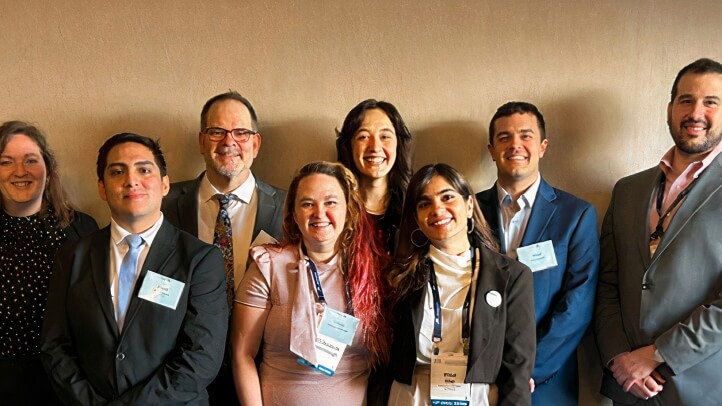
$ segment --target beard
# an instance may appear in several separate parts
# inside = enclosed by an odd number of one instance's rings
[[[722,129],[718,128],[709,128],[709,124],[707,121],[697,120],[683,120],[676,129],[669,121],[668,124],[669,130],[677,148],[683,152],[690,155],[702,153],[710,150],[718,145],[722,139]],[[703,124],[708,128],[707,133],[704,138],[700,140],[690,139],[686,139],[683,133],[685,124],[686,125],[692,123]]]

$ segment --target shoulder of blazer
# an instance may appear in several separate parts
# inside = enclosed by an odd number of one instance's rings
[[[67,235],[66,243],[71,243],[75,242],[80,238],[98,230],[98,225],[94,218],[80,211],[74,211],[74,217],[71,223],[64,229]]]
[[[259,192],[264,193],[276,199],[279,197],[281,198],[285,198],[286,192],[285,190],[275,187],[265,182],[258,178],[256,178],[256,184]]]
[[[563,206],[565,212],[568,214],[569,211],[580,212],[586,210],[593,209],[595,210],[592,204],[570,193],[552,186],[542,178],[538,195],[543,197],[545,200],[558,206]]]
[[[197,194],[201,182],[204,175],[206,174],[204,170],[199,176],[194,179],[172,183],[168,194],[164,200],[172,200],[177,198],[182,195],[190,194],[193,195]]]

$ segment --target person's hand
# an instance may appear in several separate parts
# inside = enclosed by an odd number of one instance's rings
[[[621,385],[626,392],[630,392],[635,396],[645,399],[655,396],[663,389],[662,385],[665,381],[655,369],[661,363],[653,359],[655,349],[653,345],[649,345],[638,349],[631,352],[622,354],[614,358],[610,368],[616,381]]]

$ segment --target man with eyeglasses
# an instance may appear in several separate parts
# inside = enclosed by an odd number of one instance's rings
[[[255,177],[251,171],[251,166],[260,149],[262,135],[258,132],[256,112],[250,102],[236,91],[229,91],[213,97],[206,102],[201,111],[199,139],[199,147],[206,164],[206,170],[195,179],[172,184],[170,192],[164,200],[162,208],[165,215],[171,223],[204,241],[217,245],[224,255],[227,279],[228,301],[232,312],[234,290],[239,284],[245,272],[249,248],[255,238],[263,231],[278,240],[282,237],[282,210],[286,192],[270,185]],[[208,388],[211,404],[224,405],[238,404],[233,383],[228,347],[223,365],[216,379]]]

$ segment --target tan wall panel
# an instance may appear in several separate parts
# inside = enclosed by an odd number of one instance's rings
[[[550,145],[540,167],[548,181],[592,201],[603,214],[616,179],[655,164],[671,142],[665,122],[665,109],[674,75],[684,65],[702,56],[722,60],[719,42],[722,2],[655,0],[597,2],[566,0],[500,2],[488,0],[347,1],[133,0],[121,2],[83,0],[2,2],[0,46],[0,120],[23,119],[35,122],[47,131],[60,162],[69,200],[103,224],[108,222],[108,208],[98,199],[94,166],[97,150],[105,138],[117,132],[132,131],[160,138],[168,158],[171,181],[195,177],[203,167],[197,148],[198,114],[205,99],[232,87],[250,98],[259,112],[263,144],[253,170],[259,177],[285,188],[296,168],[307,161],[335,158],[334,132],[350,108],[362,99],[373,97],[390,101],[400,109],[414,135],[416,146],[415,167],[441,160],[462,169],[477,190],[491,185],[496,171],[486,151],[488,121],[497,106],[511,99],[530,101],[538,105],[547,118]],[[599,404],[597,367],[592,367],[594,375],[586,381],[581,404]],[[595,353],[584,350],[585,370]]]

